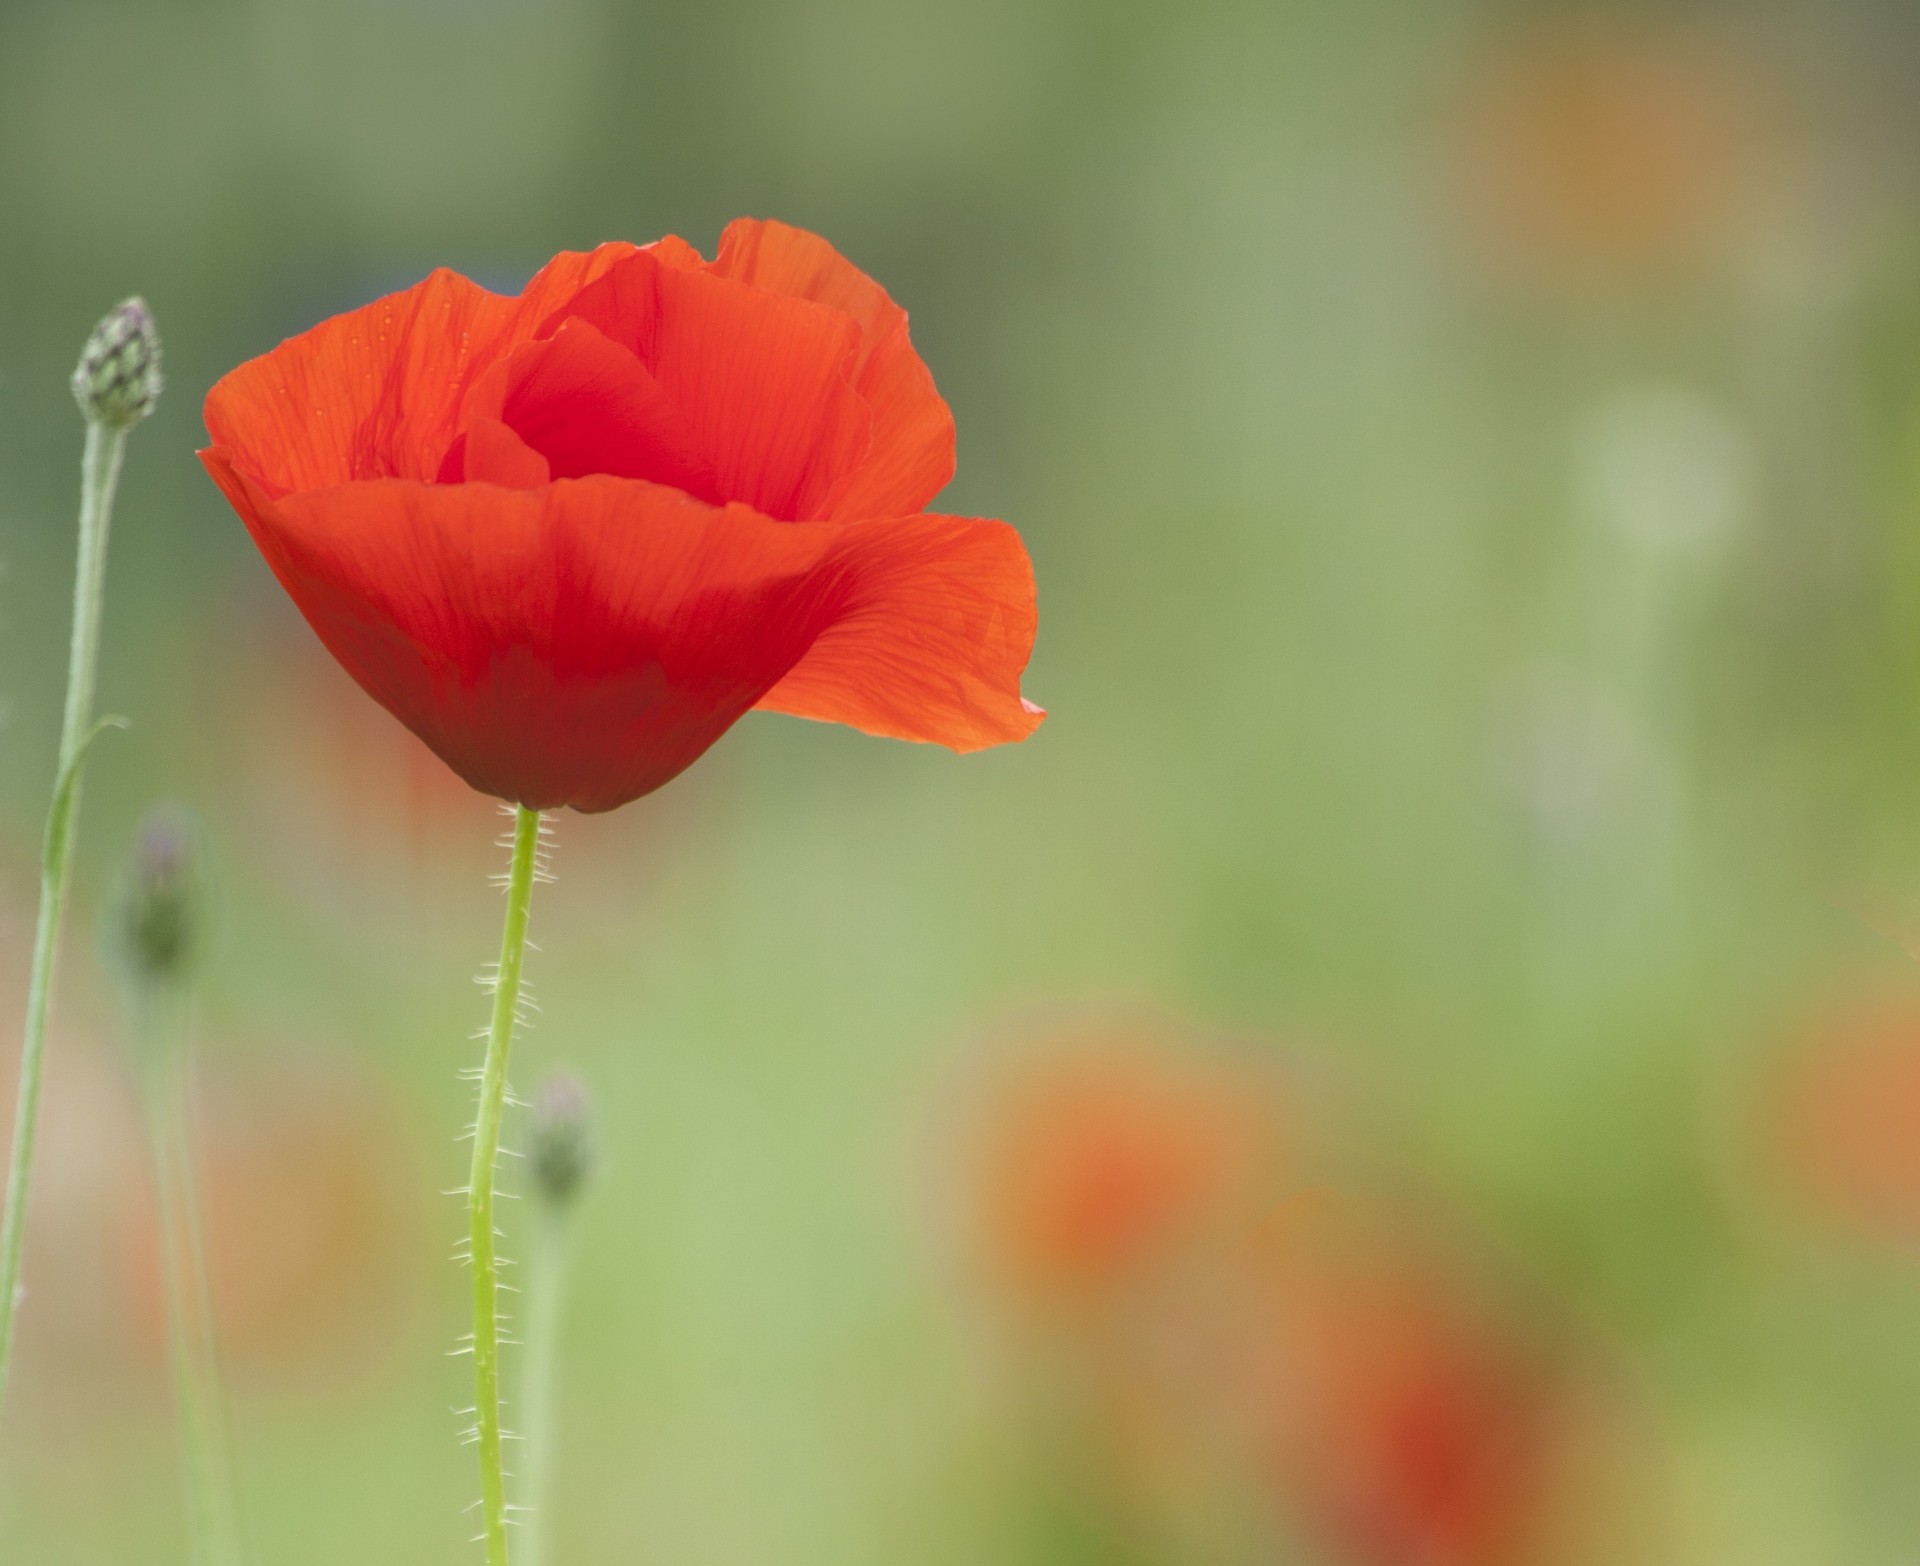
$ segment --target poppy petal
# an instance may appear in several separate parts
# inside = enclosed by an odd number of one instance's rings
[[[567,318],[551,337],[521,345],[480,380],[468,401],[468,415],[493,413],[546,459],[556,479],[599,473],[663,483],[715,504],[720,498],[712,465],[699,452],[686,419],[654,377],[632,352],[614,343],[583,318]]]
[[[663,486],[598,476],[527,490],[378,481],[274,498],[233,467],[230,454],[214,447],[201,458],[242,516],[272,569],[332,654],[360,684],[474,788],[532,808],[610,809],[663,785],[698,757],[799,660],[848,602],[849,576],[834,556],[844,528],[777,523],[738,505],[713,509]]]
[[[544,331],[557,331],[562,319],[580,318],[637,355],[685,417],[701,452],[712,462],[721,494],[777,519],[818,519],[840,480],[862,463],[872,443],[873,416],[844,373],[860,346],[860,327],[840,311],[671,264],[643,251],[618,264],[574,298]]]
[[[512,488],[537,488],[551,481],[552,475],[547,458],[531,447],[511,428],[497,419],[475,419],[455,441],[442,463],[441,483],[486,482]]]
[[[563,303],[640,249],[628,242],[612,240],[586,252],[561,252],[537,271],[512,302],[515,308],[508,324],[510,337],[532,336],[538,325]],[[645,248],[651,251],[682,242],[669,237]]]
[[[683,270],[702,270],[708,265],[695,248],[677,235],[668,235],[641,248],[665,264]]]
[[[1031,563],[1016,531],[1004,522],[929,514],[907,519],[844,524],[830,563],[846,575],[846,599],[839,614],[789,673],[758,702],[761,708],[848,725],[879,736],[934,742],[962,752],[1026,738],[1045,714],[1020,696],[1020,678],[1031,653],[1038,619]]]
[[[743,219],[731,223],[723,234],[711,272],[778,294],[822,304],[847,314],[861,326],[863,337],[847,375],[873,412],[873,440],[865,461],[841,483],[821,514],[832,519],[908,515],[922,510],[951,480],[955,464],[955,431],[951,411],[936,390],[932,375],[908,341],[907,314],[878,285],[821,237],[776,221]]]
[[[204,417],[214,444],[229,450],[239,468],[279,493],[382,477],[432,478],[439,472],[468,383],[513,342],[532,336],[534,326],[614,265],[636,253],[634,246],[616,242],[586,254],[562,253],[535,275],[518,298],[497,295],[444,268],[413,287],[323,322],[223,376],[205,398]]]

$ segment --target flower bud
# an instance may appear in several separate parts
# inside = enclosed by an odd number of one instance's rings
[[[202,904],[193,827],[177,807],[160,807],[147,816],[137,831],[130,876],[119,920],[119,938],[126,958],[140,979],[160,984],[182,978],[194,959],[200,941]]]
[[[536,1094],[531,1107],[528,1159],[535,1191],[541,1199],[558,1208],[569,1203],[592,1172],[595,1161],[589,1101],[583,1082],[571,1073],[557,1073],[544,1081]]]
[[[70,383],[77,401],[87,420],[115,429],[127,429],[150,413],[162,389],[160,342],[146,302],[135,296],[123,302],[101,320],[89,337]]]

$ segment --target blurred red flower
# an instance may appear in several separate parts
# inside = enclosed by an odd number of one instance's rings
[[[1152,1033],[1122,1027],[1055,1041],[1007,1082],[986,1132],[983,1163],[983,1240],[990,1265],[1012,1291],[1030,1304],[1085,1305],[1125,1290],[1213,1237],[1252,1203],[1279,1132],[1275,1112],[1248,1077]]]
[[[1539,1539],[1556,1495],[1556,1461],[1564,1442],[1557,1376],[1513,1332],[1481,1311],[1446,1277],[1405,1257],[1295,1264],[1278,1291],[1277,1314],[1280,1378],[1271,1407],[1277,1422],[1275,1455],[1305,1523],[1347,1560],[1389,1566],[1487,1566],[1538,1558]]]
[[[515,299],[496,295],[445,269],[406,291],[328,321],[226,375],[207,396],[204,462],[314,630],[353,677],[475,789],[527,807],[608,810],[667,783],[754,706],[967,750],[1025,738],[1042,715],[1018,695],[1036,624],[1032,571],[1018,535],[1005,523],[922,512],[953,473],[952,417],[908,339],[905,312],[821,238],[774,222],[732,223],[711,263],[678,238],[558,255]]]
[[[1658,1536],[1658,1486],[1639,1459],[1653,1447],[1624,1379],[1567,1313],[1491,1264],[1440,1210],[1322,1184],[1365,1177],[1361,1148],[1314,1076],[1254,1052],[1217,1050],[1188,1030],[1122,1020],[1042,1035],[993,1080],[973,1152],[979,1252],[1007,1316],[1020,1404],[1084,1463],[1062,1481],[1114,1533],[1178,1537],[1193,1558],[1224,1558],[1237,1529],[1342,1566],[1520,1566],[1592,1558],[1646,1558],[1641,1540]]]

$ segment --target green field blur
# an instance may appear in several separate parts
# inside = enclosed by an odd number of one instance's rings
[[[131,292],[152,302],[169,389],[130,443],[111,560],[100,704],[133,720],[95,751],[50,1064],[19,1360],[0,1438],[0,1563],[155,1566],[187,1559],[142,1153],[111,972],[95,935],[140,817],[179,800],[203,826],[218,906],[198,1014],[202,1165],[255,1566],[472,1562],[463,1273],[452,1264],[480,967],[497,942],[500,821],[331,668],[194,458],[207,386],[284,337],[446,264],[509,291],[557,250],[678,232],[708,254],[729,217],[771,215],[820,231],[900,300],[959,426],[959,473],[941,508],[1014,521],[1036,562],[1042,626],[1026,689],[1052,716],[1027,744],[966,757],[755,714],[680,781],[610,817],[562,817],[529,970],[542,1010],[513,1073],[521,1090],[565,1064],[592,1086],[605,1167],[580,1216],[550,1566],[1516,1566],[1899,1566],[1920,1544],[1920,794],[1920,17],[1895,0],[1610,7],[1359,0],[710,0],[0,0],[0,1062],[15,1050],[66,653],[80,435],[65,379],[95,318]],[[1460,1351],[1415,1308],[1328,1309],[1305,1373],[1352,1364],[1306,1435],[1282,1377],[1269,1441],[1215,1406],[1213,1306],[1246,1286],[1090,1301],[1104,1237],[1046,1229],[1042,1187],[1073,1147],[1172,1146],[1114,1224],[1189,1198],[1247,1136],[1273,1174],[1246,1232],[1312,1199],[1364,1211],[1367,1253],[1487,1305]],[[1000,1136],[1021,1063],[1074,1054],[1089,1033],[1132,1039],[1087,1124],[1073,1087]],[[1275,1109],[1253,1132],[1176,1084],[1228,1067]],[[1574,1402],[1582,1435],[1534,1462],[1546,1416]],[[1289,1240],[1271,1258],[1282,1292],[1312,1269]],[[1519,1493],[1553,1466],[1553,1505]]]

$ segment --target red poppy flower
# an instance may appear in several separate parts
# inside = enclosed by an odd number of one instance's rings
[[[821,238],[777,223],[743,220],[729,226],[711,263],[678,238],[559,255],[515,298],[498,296],[449,271],[317,327],[227,374],[207,396],[204,462],[309,623],[352,676],[474,788],[527,807],[608,810],[667,783],[755,706],[966,751],[1026,737],[1043,715],[1018,695],[1036,624],[1032,571],[1018,536],[1006,523],[923,512],[953,473],[952,417],[908,339],[906,313]]]

